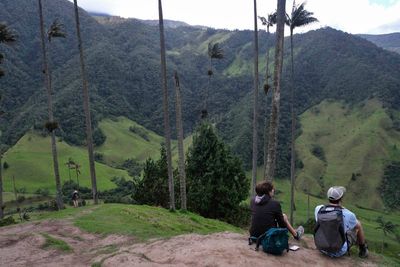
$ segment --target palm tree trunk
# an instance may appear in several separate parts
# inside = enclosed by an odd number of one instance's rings
[[[291,166],[290,170],[291,184],[291,192],[290,217],[290,221],[291,225],[293,225],[294,204],[294,196],[295,174],[295,135],[295,124],[294,103],[294,71],[293,50],[293,32],[291,29],[290,33],[291,53],[291,78],[292,82],[291,91]]]
[[[185,162],[184,155],[183,132],[182,119],[181,96],[181,92],[178,74],[176,70],[174,76],[175,81],[176,103],[175,101],[176,107],[176,122],[177,134],[178,144],[179,164],[178,164],[180,179],[180,185],[181,205],[181,210],[187,210],[186,187],[186,183]]]
[[[90,172],[91,178],[93,199],[95,204],[98,204],[97,183],[95,167],[94,155],[93,150],[93,143],[92,130],[90,109],[89,96],[87,78],[84,59],[80,28],[79,14],[78,9],[77,0],[74,0],[74,9],[75,13],[76,27],[80,57],[80,65],[82,78],[83,88],[83,104],[85,116],[86,134],[86,138],[88,151]]]
[[[3,167],[2,163],[2,159],[3,155],[1,150],[0,152],[0,220],[2,219],[4,215],[3,214],[3,182],[2,171]]]
[[[263,164],[264,178],[265,176],[265,171],[267,162],[268,148],[268,140],[267,136],[268,132],[268,115],[267,111],[268,109],[266,107],[265,116],[264,133],[264,137],[263,162],[264,160]],[[269,35],[269,25],[267,25],[267,40],[266,47],[267,45],[266,58],[266,68],[265,79],[264,89],[267,106],[268,104],[268,94],[269,90],[265,90],[265,87],[269,87],[269,49],[268,45]]]
[[[252,160],[252,180],[251,195],[254,196],[255,194],[255,190],[257,179],[257,169],[258,147],[258,107],[259,82],[258,57],[259,48],[258,45],[258,38],[257,15],[257,2],[258,1],[254,0],[254,99],[253,122],[253,143],[252,147],[253,151]]]
[[[160,44],[161,60],[161,71],[163,90],[163,103],[164,121],[165,141],[167,157],[168,175],[168,180],[170,199],[170,209],[175,211],[174,187],[172,167],[171,150],[171,146],[170,142],[171,137],[169,120],[168,99],[168,94],[167,83],[165,47],[164,28],[163,20],[162,1],[160,0],[158,1],[159,17]]]
[[[41,37],[41,42],[43,61],[43,65],[45,77],[45,84],[47,92],[49,122],[54,122],[53,111],[52,95],[52,91],[50,81],[50,75],[48,63],[47,58],[47,53],[45,41],[44,24],[42,6],[42,1],[38,0],[39,8],[40,27]],[[59,172],[59,168],[57,152],[55,133],[55,128],[51,132],[51,146],[53,161],[53,165],[56,185],[56,189],[57,193],[56,198],[57,206],[59,210],[64,208],[62,197],[61,184]]]
[[[273,87],[274,89],[272,103],[272,107],[270,119],[269,136],[268,151],[267,164],[265,170],[265,180],[272,181],[275,173],[276,161],[276,157],[278,141],[279,115],[280,94],[281,80],[283,61],[284,30],[285,22],[285,8],[286,0],[278,0],[277,9],[277,22],[275,55],[275,61],[274,76]]]

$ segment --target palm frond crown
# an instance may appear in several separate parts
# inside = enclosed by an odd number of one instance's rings
[[[57,38],[61,37],[62,38],[66,38],[66,34],[64,30],[64,25],[57,20],[59,19],[55,19],[51,25],[47,33],[49,42],[51,42],[52,37],[53,38]]]
[[[224,57],[223,54],[223,50],[220,48],[219,43],[212,44],[211,41],[208,45],[208,54],[210,58],[218,59],[222,59]]]
[[[13,30],[9,29],[6,24],[0,23],[0,43],[11,43],[16,41],[17,37]]]
[[[290,28],[292,33],[295,28],[304,26],[314,22],[317,22],[318,20],[317,18],[313,17],[314,12],[310,12],[305,9],[305,2],[302,3],[298,5],[294,5],[292,11],[291,16],[288,16],[288,18],[286,23]]]

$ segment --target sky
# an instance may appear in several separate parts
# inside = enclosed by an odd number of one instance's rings
[[[382,34],[396,32],[400,32],[400,0],[307,0],[306,9],[314,14],[319,22],[297,30],[297,33],[328,26],[353,34]],[[163,0],[164,19],[176,20],[185,22],[192,25],[199,25],[222,29],[254,29],[253,6],[253,0]],[[100,12],[127,18],[150,19],[158,19],[158,0],[78,0],[78,5],[88,11]],[[258,16],[264,16],[276,10],[277,0],[257,0]],[[286,0],[286,11],[290,14],[293,0]],[[304,1],[296,1],[297,4]],[[264,27],[259,24],[259,28]]]

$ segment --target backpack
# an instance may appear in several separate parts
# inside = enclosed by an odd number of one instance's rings
[[[326,252],[333,253],[339,252],[347,240],[344,229],[343,216],[342,207],[338,206],[331,206],[327,205],[329,206],[324,206],[318,211],[317,216],[317,220],[316,225],[314,229],[314,242],[317,248]]]
[[[257,251],[260,244],[261,244],[263,248],[263,251],[267,253],[276,255],[280,255],[282,254],[284,250],[289,251],[288,236],[288,230],[285,228],[270,228],[269,230],[259,237],[257,238],[257,242],[256,249]]]

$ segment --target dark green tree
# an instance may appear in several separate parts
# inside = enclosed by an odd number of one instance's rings
[[[384,249],[384,242],[387,237],[388,234],[395,234],[395,232],[398,226],[397,224],[393,224],[391,221],[387,221],[381,216],[379,216],[376,220],[377,224],[378,222],[378,227],[374,228],[382,230],[383,234],[382,239],[382,253]]]
[[[222,219],[229,222],[233,217],[239,208],[239,203],[248,196],[249,188],[249,182],[244,173],[240,159],[233,155],[230,150],[218,137],[212,124],[204,121],[196,130],[193,137],[193,143],[189,150],[187,158],[188,202],[188,209],[198,213],[205,217]]]
[[[291,195],[290,218],[290,223],[293,224],[294,200],[295,169],[295,128],[296,120],[295,122],[294,99],[295,92],[294,85],[295,85],[294,78],[294,71],[293,48],[293,33],[294,29],[300,27],[305,26],[311,23],[319,21],[314,17],[313,18],[313,13],[308,11],[304,9],[305,1],[299,5],[297,7],[294,0],[291,15],[286,21],[287,24],[290,28],[291,59],[291,166],[290,170],[291,184]]]
[[[168,178],[168,174],[167,159],[166,150],[164,146],[162,146],[160,152],[161,155],[159,160],[155,161],[151,158],[147,159],[144,165],[143,174],[142,179],[137,182],[136,189],[134,193],[134,198],[137,203],[150,205],[161,206],[165,208],[169,208],[169,195]]]

